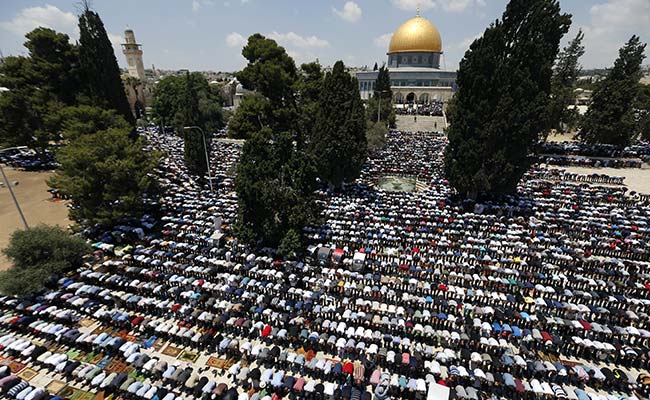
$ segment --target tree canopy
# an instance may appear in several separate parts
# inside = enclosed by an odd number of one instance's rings
[[[357,79],[351,76],[346,70],[342,61],[337,61],[331,72],[326,75],[324,80],[319,103],[319,111],[316,118],[317,122],[310,138],[309,149],[317,163],[319,174],[331,187],[340,188],[343,183],[352,181],[358,177],[367,155],[366,125],[365,112],[359,93]]]
[[[445,156],[445,171],[452,186],[463,196],[476,197],[481,194],[503,195],[514,192],[518,182],[530,165],[529,155],[542,134],[548,131],[550,124],[548,112],[553,62],[557,55],[561,38],[568,30],[571,16],[561,13],[558,0],[510,0],[502,17],[487,28],[481,38],[474,41],[461,61],[457,77],[458,91],[448,109],[448,114],[451,125],[448,129],[449,144]]]
[[[645,140],[650,140],[650,85],[646,84],[641,84],[634,106],[636,111],[636,116],[638,124],[638,131]]]
[[[184,140],[184,159],[189,172],[202,178],[207,171],[206,147],[208,138],[204,137],[205,133],[202,117],[200,111],[199,100],[196,80],[204,80],[199,76],[187,73],[183,79],[181,93],[181,100],[179,109],[174,121],[180,123],[179,130]]]
[[[76,47],[70,44],[68,36],[46,28],[37,28],[26,35],[27,40],[24,45],[28,50],[28,56],[6,57],[0,67],[0,86],[10,89],[0,94],[0,146],[13,146],[26,145],[41,153],[47,146],[49,141],[59,139],[59,121],[56,115],[64,106],[75,104],[78,84],[78,53]]]
[[[130,125],[114,110],[84,105],[61,108],[56,118],[60,119],[61,129],[61,135],[63,139],[72,140],[81,136],[95,133],[113,128],[123,130],[130,130]]]
[[[381,122],[375,122],[369,121],[366,133],[366,135],[368,146],[368,151],[371,153],[379,150],[383,148],[387,142],[387,136],[388,130],[385,125]]]
[[[313,192],[316,187],[316,171],[309,159],[302,152],[296,151],[291,135],[285,132],[276,133],[266,127],[251,136],[244,145],[237,171],[236,187],[239,205],[237,228],[240,238],[248,243],[277,247],[284,243],[283,248],[286,254],[300,249],[287,245],[296,244],[295,236],[301,237],[302,228],[316,218],[317,210],[313,203]]]
[[[576,96],[575,97],[576,82],[581,70],[579,59],[585,52],[582,42],[584,35],[580,29],[576,36],[558,55],[551,80],[551,94],[550,109],[551,127],[559,131],[565,131],[575,127],[577,122],[578,115],[576,109],[570,109],[569,106],[574,105]]]
[[[88,8],[86,3],[79,19],[79,56],[81,71],[81,81],[86,92],[93,103],[103,107],[116,110],[129,124],[134,125],[135,121],[129,105],[121,78],[121,75],[112,45],[106,32],[103,22],[98,14]]]
[[[131,128],[134,123],[111,44],[99,16],[85,5],[79,20],[80,37],[78,46],[71,44],[68,36],[40,26],[28,33],[24,44],[29,56],[7,57],[0,66],[0,85],[9,89],[0,95],[0,145],[5,146],[25,145],[41,153],[46,149],[50,141],[54,141],[112,127],[123,129],[125,121]]]
[[[224,126],[224,120],[221,105],[223,100],[219,88],[210,86],[201,73],[193,72],[182,76],[166,76],[157,83],[154,89],[152,107],[155,114],[164,118],[165,123],[173,126],[178,133],[182,133],[183,126],[187,126],[188,113],[186,104],[188,93],[192,94],[198,102],[198,110],[195,106],[196,102],[192,100],[195,115],[191,117],[196,125],[200,126],[209,134],[216,132]]]
[[[79,222],[113,224],[129,218],[138,218],[148,210],[158,193],[158,187],[153,173],[159,159],[159,153],[143,150],[144,144],[143,139],[131,140],[128,130],[110,129],[80,136],[61,149],[57,155],[61,166],[47,183],[71,198],[72,204],[70,211],[71,218]]]
[[[304,64],[299,71],[286,51],[274,41],[255,33],[250,37],[242,52],[248,63],[244,69],[237,73],[237,77],[244,87],[256,93],[245,98],[230,122],[231,135],[248,138],[243,148],[237,171],[236,188],[238,195],[239,212],[237,220],[237,228],[240,238],[249,244],[280,247],[286,255],[298,250],[302,240],[302,228],[308,223],[314,221],[318,213],[313,194],[316,187],[317,177],[313,159],[305,150],[305,143],[309,140],[314,122],[309,120],[307,113],[313,113],[316,108],[313,102],[318,95],[322,74],[317,64]]]
[[[248,62],[247,66],[236,74],[237,78],[245,88],[255,90],[269,100],[275,107],[282,106],[294,106],[295,100],[294,85],[298,78],[298,71],[294,61],[286,52],[284,48],[280,46],[273,40],[256,33],[249,38],[241,53]]]
[[[258,132],[263,128],[272,126],[272,111],[270,102],[264,97],[258,94],[251,94],[244,97],[240,103],[236,111],[230,119],[228,127],[228,133],[231,138],[240,139],[248,139],[253,133]]]
[[[12,233],[8,247],[2,251],[12,262],[12,267],[5,271],[0,272],[0,293],[11,295],[22,295],[32,293],[42,289],[51,276],[61,274],[75,269],[82,266],[82,257],[89,252],[90,248],[82,238],[70,235],[66,230],[56,226],[41,225],[24,230],[17,230]]]
[[[634,103],[640,88],[639,81],[642,75],[641,65],[645,57],[644,53],[646,44],[642,44],[638,36],[632,36],[628,42],[619,50],[619,55],[613,67],[605,78],[599,82],[592,96],[591,102],[584,119],[579,136],[586,143],[605,143],[620,146],[626,146],[632,143],[640,134],[639,127],[635,116]]]
[[[375,87],[373,97],[379,97],[383,99],[392,99],[392,92],[390,78],[389,74],[388,69],[384,64],[378,71],[378,75],[375,83]]]

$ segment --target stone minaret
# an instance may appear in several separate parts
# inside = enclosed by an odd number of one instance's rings
[[[127,67],[129,75],[138,78],[143,82],[145,77],[141,45],[136,43],[136,42],[133,30],[127,29],[125,32],[125,41],[127,42],[122,44],[123,53],[127,61]]]

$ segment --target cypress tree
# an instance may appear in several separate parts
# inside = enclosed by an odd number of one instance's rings
[[[196,85],[193,81],[198,77],[194,74],[187,73],[185,77],[182,92],[180,109],[175,119],[182,131],[184,142],[184,159],[189,172],[202,178],[207,173],[207,165],[206,154],[203,135],[200,129],[205,130],[200,121],[199,98],[196,89]],[[188,127],[198,127],[199,129]],[[182,128],[187,126],[189,129]]]
[[[92,101],[98,105],[118,111],[132,126],[136,123],[130,109],[120,75],[120,70],[111,44],[101,19],[98,14],[90,9],[88,3],[84,2],[83,11],[79,18],[80,44],[79,53],[82,81],[86,87],[86,91]]]
[[[579,59],[584,53],[585,49],[582,43],[584,35],[581,29],[576,36],[563,50],[558,56],[551,81],[551,95],[550,109],[551,127],[559,131],[563,131],[574,126],[577,119],[577,110],[567,108],[575,103],[575,91],[577,79],[581,70]]]
[[[593,94],[590,106],[585,116],[582,128],[579,135],[582,140],[588,143],[604,143],[627,147],[639,134],[638,124],[635,117],[634,102],[639,92],[640,86],[639,81],[642,75],[641,64],[645,57],[644,53],[646,45],[641,43],[639,37],[635,35],[619,50],[619,56],[606,78],[599,82]]]
[[[389,126],[394,126],[396,119],[395,111],[392,104],[392,92],[388,70],[384,65],[379,70],[377,78],[375,82],[375,89],[372,98],[368,101],[367,114],[368,121],[377,122],[378,116],[380,121],[387,121]],[[377,112],[377,108],[380,103],[381,107],[380,113]]]
[[[392,93],[389,73],[387,68],[384,64],[379,70],[375,85],[373,97],[380,97],[383,99],[392,99]]]
[[[359,93],[357,80],[346,71],[342,61],[336,61],[332,71],[326,75],[320,100],[320,110],[310,145],[311,152],[318,161],[318,168],[320,176],[326,180],[329,185],[338,188],[345,182],[350,182],[358,177],[367,155],[367,148],[365,112]]]
[[[552,69],[562,36],[568,31],[571,16],[561,13],[558,0],[510,0],[502,18],[487,28],[482,37],[474,41],[460,63],[457,79],[459,88],[448,110],[451,125],[448,130],[449,143],[445,157],[445,170],[450,183],[461,195],[474,198],[481,194],[500,195],[513,193],[518,182],[529,166],[531,150],[549,128],[550,122],[548,115]]]

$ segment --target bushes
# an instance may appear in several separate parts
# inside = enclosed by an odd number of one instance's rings
[[[17,230],[13,232],[8,247],[2,252],[12,261],[13,265],[9,270],[0,272],[0,291],[5,294],[16,295],[22,295],[37,291],[43,288],[50,276],[64,273],[75,269],[82,265],[82,257],[89,252],[90,248],[82,238],[70,235],[67,231],[57,226],[40,225],[26,230]]]

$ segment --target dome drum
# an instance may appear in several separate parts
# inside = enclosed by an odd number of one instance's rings
[[[389,68],[412,67],[419,67],[439,69],[440,61],[440,53],[432,52],[404,52],[402,53],[398,53],[388,54],[388,64]]]

